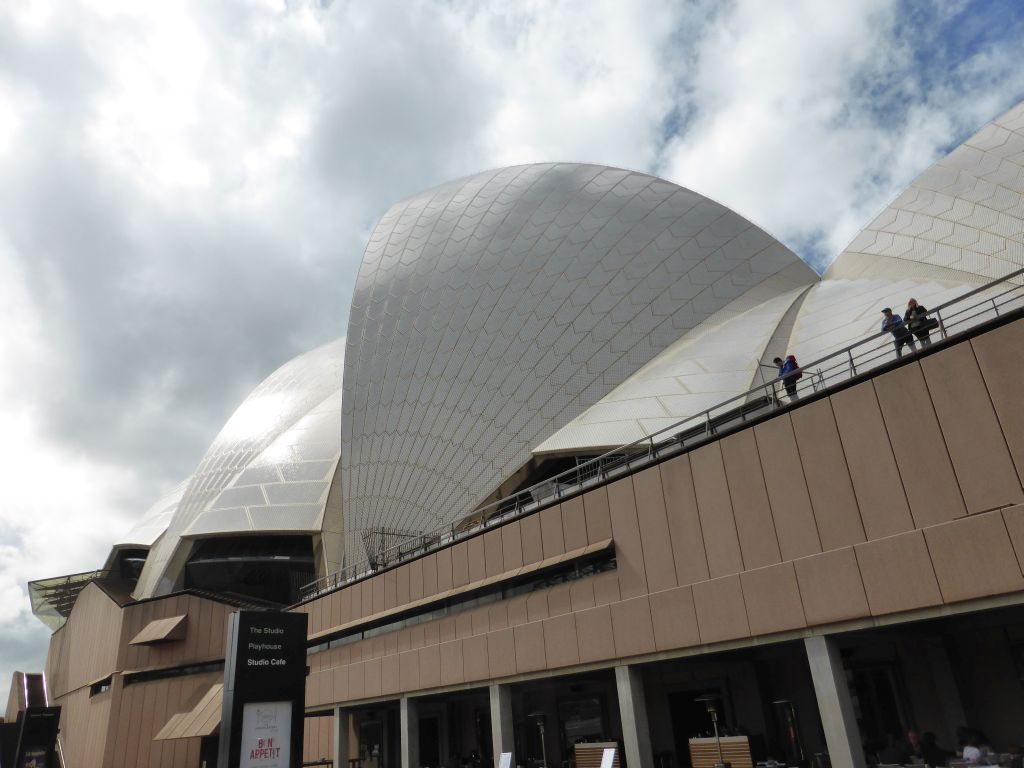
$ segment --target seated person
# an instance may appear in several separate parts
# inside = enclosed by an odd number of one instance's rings
[[[964,762],[970,765],[976,765],[981,762],[982,752],[980,748],[977,731],[973,729],[965,727],[957,728],[958,739],[960,747],[960,753]]]

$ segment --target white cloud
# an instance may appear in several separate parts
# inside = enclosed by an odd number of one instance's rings
[[[683,21],[700,13],[700,7],[649,0],[631,3],[574,0],[560,3],[535,2],[518,5],[515,12],[501,13],[502,3],[490,3],[485,11],[470,17],[463,36],[474,49],[497,99],[485,136],[485,151],[489,161],[499,165],[553,160],[576,160],[617,164],[636,169],[648,169],[655,158],[662,118],[671,108],[679,56],[669,45]]]
[[[711,24],[697,47],[691,106],[696,115],[688,131],[668,142],[660,168],[666,176],[726,203],[818,263],[834,257],[859,230],[947,147],[995,116],[1024,92],[1024,76],[1014,62],[1019,38],[982,49],[949,69],[945,59],[927,60],[943,44],[940,21],[952,19],[963,3],[936,4],[934,30],[908,28],[907,5],[886,0],[826,4],[805,0],[783,8],[751,0],[741,0]]]
[[[0,241],[0,282],[4,287],[4,301],[0,302],[0,361],[0,400],[4,405],[0,410],[0,467],[5,467],[3,501],[0,511],[0,635],[4,651],[0,655],[0,686],[6,683],[15,669],[41,670],[49,633],[31,614],[25,586],[30,580],[97,568],[116,537],[126,529],[130,521],[123,501],[137,491],[132,468],[95,461],[72,447],[64,447],[45,438],[38,422],[38,409],[22,377],[32,379],[33,367],[48,368],[43,324],[29,298],[18,267]]]

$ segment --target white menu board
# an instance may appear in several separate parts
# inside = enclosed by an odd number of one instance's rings
[[[243,711],[240,762],[240,768],[289,768],[290,754],[291,712],[292,706],[291,702],[261,702],[257,703],[245,703]]]

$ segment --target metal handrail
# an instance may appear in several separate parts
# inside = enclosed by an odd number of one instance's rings
[[[517,517],[583,488],[626,473],[636,467],[709,441],[720,430],[748,420],[751,413],[761,414],[785,405],[777,389],[782,380],[777,378],[765,382],[762,376],[762,384],[632,442],[612,449],[571,469],[558,473],[512,495],[479,507],[459,521],[383,550],[373,558],[376,568],[368,560],[348,566],[304,586],[301,591],[302,601],[330,591],[471,535],[486,527]],[[892,360],[893,346],[889,331],[883,331],[834,351],[793,371],[808,374],[806,381],[797,381],[797,395],[811,387],[815,394]],[[1011,281],[1024,275],[1022,268],[967,292],[927,312],[926,316],[935,318],[940,342],[950,337],[952,327],[962,326],[961,331],[999,314],[999,309],[1016,300],[1024,301],[1024,283]],[[965,307],[959,307],[966,301],[1001,285],[1009,285],[1006,290]]]

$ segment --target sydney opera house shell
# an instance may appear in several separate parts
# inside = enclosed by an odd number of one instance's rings
[[[366,244],[344,337],[289,361],[260,384],[232,416],[189,478],[156,503],[113,550],[102,570],[83,579],[37,581],[32,587],[36,611],[55,628],[73,615],[76,597],[93,579],[127,581],[123,605],[194,591],[262,605],[295,605],[312,581],[337,587],[433,549],[442,549],[481,522],[480,511],[575,466],[695,418],[711,419],[722,402],[749,405],[762,391],[776,408],[773,358],[795,354],[808,373],[800,387],[809,395],[831,385],[816,363],[878,334],[882,307],[904,308],[910,296],[937,308],[1024,267],[1024,103],[991,123],[928,170],[872,221],[821,276],[783,243],[724,205],[689,189],[647,174],[597,165],[557,163],[518,166],[479,173],[406,198],[384,213]]]
[[[269,376],[235,412],[187,482],[147,513],[125,542],[150,552],[134,594],[145,598],[187,586],[189,570],[201,570],[194,553],[212,538],[241,549],[246,536],[304,537],[302,546],[287,552],[311,580],[373,556],[377,551],[456,523],[482,504],[564,465],[554,457],[589,457],[642,438],[756,387],[774,357],[791,353],[812,361],[878,331],[880,306],[903,307],[908,296],[936,305],[1024,265],[1022,164],[1024,160],[1024,107],[1016,107],[924,173],[856,238],[822,277],[778,240],[727,207],[673,183],[641,173],[594,165],[538,164],[489,171],[442,185],[399,202],[383,215],[368,241],[356,284],[346,338],[300,356]],[[251,548],[253,559],[273,556],[272,546]]]

